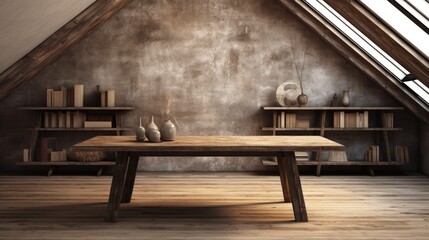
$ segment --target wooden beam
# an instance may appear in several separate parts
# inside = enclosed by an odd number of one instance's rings
[[[1,101],[23,84],[29,80],[45,67],[56,59],[65,51],[78,42],[99,26],[105,22],[123,7],[132,0],[98,0],[91,5],[76,17],[70,21],[22,58],[2,73],[0,75],[0,101]]]
[[[349,40],[301,0],[277,0],[301,21],[311,29],[319,36],[329,44],[341,55],[365,74],[388,93],[415,114],[418,118],[427,123],[429,122],[429,107],[425,104],[406,88],[370,57]]]
[[[429,60],[405,41],[371,13],[364,7],[355,0],[340,1],[334,0],[326,0],[324,1],[351,23],[371,40],[400,64],[407,69],[410,73],[421,81],[427,86],[429,86]]]

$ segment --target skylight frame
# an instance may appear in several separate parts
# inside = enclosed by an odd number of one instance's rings
[[[416,5],[420,2],[424,3],[427,1],[421,0],[412,0],[412,2],[409,0],[388,0],[389,2],[406,16],[412,21],[419,27],[428,34],[429,34],[429,4],[425,4],[428,6]],[[427,16],[423,13],[427,11],[428,16]],[[426,7],[428,9],[423,10],[422,7]]]

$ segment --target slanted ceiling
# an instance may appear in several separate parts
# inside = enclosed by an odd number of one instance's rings
[[[0,73],[12,65],[55,32],[93,3],[95,0],[5,0],[1,0],[0,5]]]
[[[0,4],[0,29],[1,33],[0,45],[2,49],[0,72],[0,101],[21,85],[32,78],[38,72],[72,45],[79,41],[95,28],[103,23],[131,0],[80,0],[73,1],[63,0],[22,0],[18,1],[10,0],[3,0]],[[364,53],[319,16],[301,0],[278,0],[298,18],[354,65],[414,113],[422,120],[427,122],[429,118],[429,108]],[[414,75],[422,77],[423,81],[427,80],[428,73],[420,68],[418,59],[411,55],[393,53],[394,57],[407,56],[412,60]],[[356,1],[348,0],[339,4],[337,9],[344,9],[348,4],[352,4]],[[86,10],[73,19],[71,18],[86,8]],[[328,3],[337,7],[334,1],[328,1]],[[65,26],[55,32],[61,24]],[[49,33],[53,35],[43,41]],[[11,66],[18,58],[22,58]],[[395,45],[398,49],[403,46]],[[384,39],[375,39],[380,42]]]

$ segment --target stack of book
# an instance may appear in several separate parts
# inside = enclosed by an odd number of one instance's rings
[[[47,111],[45,112],[44,113],[44,127],[47,128],[83,128],[86,117],[85,113],[78,111],[55,112],[53,112]]]
[[[84,123],[84,128],[112,128],[112,116],[110,115],[92,115],[88,114]]]
[[[84,97],[84,89],[83,85],[79,84],[78,85],[74,85],[74,89],[68,89],[65,87],[61,87],[61,90],[59,90],[47,89],[47,107],[83,107]]]
[[[63,161],[67,161],[67,150],[64,149],[60,151],[52,151],[50,154],[50,161],[54,162]]]
[[[395,161],[405,163],[409,163],[410,161],[408,147],[406,146],[395,146],[394,150],[395,156]]]
[[[295,154],[296,161],[307,161],[309,160],[309,156],[308,152],[296,151]]]
[[[393,113],[383,113],[383,127],[388,128],[393,128]]]
[[[365,155],[365,161],[370,162],[380,162],[380,155],[379,146],[377,145],[371,145],[367,151]]]
[[[368,117],[368,111],[358,112],[348,112],[340,111],[338,112],[334,112],[333,119],[333,127],[336,128],[368,128],[369,124]]]

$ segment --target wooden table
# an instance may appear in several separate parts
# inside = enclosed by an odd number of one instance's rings
[[[150,143],[146,142],[142,143],[135,141],[135,136],[98,136],[73,146],[76,151],[110,151],[117,152],[117,158],[109,197],[106,217],[105,221],[116,222],[120,203],[130,203],[133,190],[138,162],[140,156],[257,156],[272,156],[277,157],[280,176],[280,180],[283,192],[284,201],[292,203],[295,219],[297,222],[306,222],[308,219],[297,166],[294,151],[344,150],[344,146],[335,142],[320,136],[178,136],[175,141],[156,143]]]

